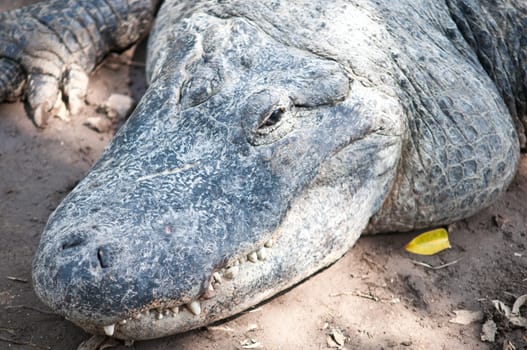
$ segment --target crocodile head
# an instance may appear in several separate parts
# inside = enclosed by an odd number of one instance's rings
[[[158,54],[151,66],[151,84],[136,110],[86,177],[64,200],[49,219],[34,261],[33,280],[38,296],[54,310],[92,333],[105,333],[122,339],[149,339],[192,329],[235,314],[300,281],[340,257],[353,244],[382,203],[393,181],[401,146],[401,108],[391,97],[355,81],[344,67],[336,61],[281,43],[251,23],[240,18],[222,19],[198,16],[183,21],[184,29],[169,35],[167,48]]]

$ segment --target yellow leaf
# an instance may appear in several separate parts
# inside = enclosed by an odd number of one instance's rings
[[[412,240],[405,246],[405,250],[408,252],[421,255],[432,255],[451,247],[450,244],[447,231],[443,228],[440,228],[429,231],[423,233],[419,235]]]

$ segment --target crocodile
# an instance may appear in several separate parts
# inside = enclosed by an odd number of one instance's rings
[[[0,14],[0,100],[25,99],[28,112],[37,126],[44,126],[48,117],[66,111],[77,114],[83,103],[90,72],[110,52],[124,50],[149,32],[147,71],[149,86],[134,112],[84,179],[71,192],[49,218],[33,262],[33,282],[36,293],[53,310],[89,332],[132,340],[156,338],[197,328],[234,315],[298,283],[337,260],[352,247],[359,235],[437,227],[470,216],[490,204],[510,183],[516,171],[521,148],[525,146],[527,95],[527,4],[521,0],[499,1],[484,0],[400,1],[348,0],[325,1],[245,0],[191,1],[111,0],[51,0]]]

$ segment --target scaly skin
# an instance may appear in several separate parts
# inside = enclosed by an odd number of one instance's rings
[[[447,4],[453,19],[464,38],[477,55],[478,60],[489,76],[493,80],[505,103],[514,119],[519,134],[521,147],[526,147],[525,129],[527,124],[527,7],[524,1],[492,1],[448,0]]]
[[[522,2],[464,1],[298,1],[166,1],[161,8],[150,38],[147,72],[152,83],[136,110],[87,177],[72,192],[50,218],[35,258],[33,275],[36,292],[49,306],[90,332],[109,334],[122,339],[147,339],[185,331],[237,313],[298,282],[342,256],[361,234],[439,226],[470,215],[487,205],[508,186],[515,172],[519,155],[518,135],[525,112],[526,5]]]
[[[109,52],[123,50],[137,41],[149,29],[155,4],[149,0],[137,0],[133,1],[115,0],[77,1],[52,0],[38,3],[27,7],[0,13],[0,101],[11,101],[20,97],[25,92],[28,110],[37,126],[44,126],[49,117],[66,111],[65,101],[73,114],[77,114],[82,106],[88,83],[87,75]]]

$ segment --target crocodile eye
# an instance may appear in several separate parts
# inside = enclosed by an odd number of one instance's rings
[[[261,145],[273,143],[281,139],[291,131],[292,131],[295,123],[296,109],[287,91],[276,89],[266,89],[252,94],[247,99],[245,103],[240,110],[242,124],[247,138],[250,143],[254,145]]]
[[[272,127],[280,122],[285,112],[285,108],[284,107],[280,107],[280,108],[275,109],[268,115],[263,118],[260,122],[258,126],[258,131],[263,131]]]

